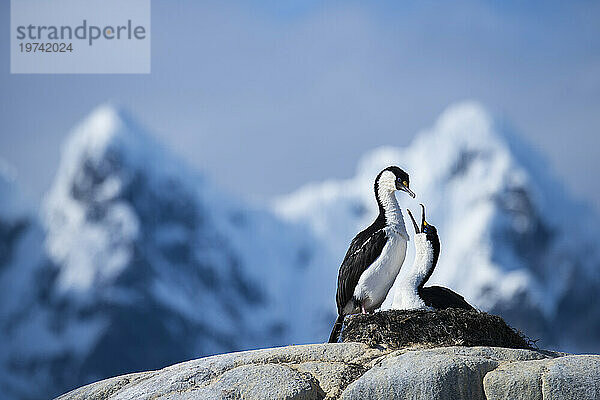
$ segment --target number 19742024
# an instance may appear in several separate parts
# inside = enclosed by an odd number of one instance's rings
[[[26,52],[28,53],[33,52],[61,53],[72,52],[72,43],[40,43],[35,42],[31,43],[19,43],[21,53]]]

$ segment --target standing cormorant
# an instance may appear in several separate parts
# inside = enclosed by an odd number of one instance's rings
[[[336,296],[338,315],[328,342],[337,342],[345,315],[361,312],[365,313],[373,311],[381,306],[394,282],[405,258],[408,238],[403,217],[395,195],[396,190],[404,191],[414,198],[415,194],[409,189],[409,175],[399,167],[391,166],[378,173],[374,186],[375,195],[379,209],[379,214],[375,221],[367,228],[358,234],[352,241],[339,270],[337,292]]]

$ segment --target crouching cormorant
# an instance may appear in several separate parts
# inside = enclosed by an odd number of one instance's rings
[[[395,297],[394,308],[403,309],[424,309],[428,308],[439,310],[449,308],[458,308],[468,310],[475,310],[463,297],[448,288],[437,286],[423,287],[433,273],[438,260],[440,251],[440,241],[435,226],[428,224],[425,219],[425,208],[422,203],[422,220],[420,230],[411,212],[407,209],[415,230],[415,247],[416,251],[415,258],[412,268],[398,288]]]
[[[337,342],[345,315],[361,312],[365,313],[373,311],[381,306],[394,282],[405,258],[408,238],[402,213],[395,196],[395,190],[406,191],[413,199],[416,195],[409,189],[409,175],[401,169],[395,166],[390,166],[379,173],[375,181],[374,187],[375,195],[379,209],[379,214],[375,221],[367,228],[358,234],[352,241],[339,270],[337,292],[336,297],[338,316],[333,328],[329,339],[330,343]]]

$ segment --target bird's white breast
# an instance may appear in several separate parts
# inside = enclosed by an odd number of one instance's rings
[[[416,252],[413,264],[407,272],[405,279],[400,282],[396,290],[393,301],[392,308],[404,310],[421,309],[428,309],[425,303],[420,296],[417,288],[424,283],[425,278],[428,274],[430,269],[434,267],[433,264],[434,253],[432,245],[426,238],[426,234],[420,233],[414,236],[415,248]]]
[[[354,291],[354,297],[363,302],[367,311],[372,311],[380,307],[387,295],[397,276],[405,258],[407,246],[407,238],[405,233],[392,227],[385,228],[388,239],[383,249],[381,254],[362,274]]]

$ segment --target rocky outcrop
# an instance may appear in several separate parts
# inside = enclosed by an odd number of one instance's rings
[[[600,399],[600,355],[573,355],[539,350],[457,346],[430,348],[422,346],[395,350],[380,346],[373,348],[361,343],[337,343],[293,346],[225,354],[184,362],[160,370],[120,376],[91,384],[61,396],[58,400],[95,399],[99,400],[144,399],[321,399],[513,399]]]
[[[441,311],[410,311],[390,310],[367,315],[354,315],[345,319],[341,337],[342,343],[293,346],[219,355],[178,364],[160,370],[117,377],[92,384],[63,395],[58,400],[200,399],[416,399],[600,399],[600,356],[580,356],[534,349],[525,337],[511,328],[499,317],[480,312],[448,309]]]

